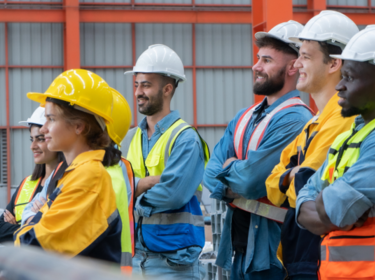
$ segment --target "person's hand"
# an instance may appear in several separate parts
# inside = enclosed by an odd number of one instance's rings
[[[17,223],[15,219],[15,218],[12,213],[7,210],[5,210],[4,213],[4,221],[9,223],[12,224],[16,225]]]
[[[32,217],[29,217],[25,223],[25,225],[28,225],[34,217],[35,216],[30,216]]]
[[[359,228],[363,226],[363,225],[366,221],[367,220],[371,209],[368,209],[357,221],[357,222],[352,225],[350,225],[340,228],[340,230],[347,231],[352,230],[354,228]]]
[[[293,168],[289,174],[288,179],[288,184],[289,186],[291,182],[294,178],[296,173],[300,170],[300,166],[297,166]]]
[[[239,194],[235,193],[229,188],[227,188],[226,193],[226,197],[233,199],[240,198],[241,196]]]
[[[222,167],[223,169],[227,167],[230,163],[238,159],[236,157],[232,157],[228,159],[227,159],[224,163]]]
[[[46,200],[42,197],[40,197],[40,202],[37,198],[35,201],[32,206],[31,211],[35,213],[38,213],[39,211],[46,202]]]
[[[160,182],[160,177],[162,176],[158,175],[160,176],[148,176],[139,180],[135,193],[135,197],[141,196],[140,195],[153,187]]]

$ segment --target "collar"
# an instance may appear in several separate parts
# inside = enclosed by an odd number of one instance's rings
[[[180,119],[180,115],[178,111],[176,110],[172,110],[171,113],[170,113],[167,115],[155,125],[155,133],[159,133],[163,134],[169,127],[179,119]],[[145,116],[139,124],[139,128],[143,131],[147,131],[147,121]]]
[[[291,98],[296,97],[300,97],[300,92],[297,90],[293,90],[284,95],[278,99],[270,106],[263,111],[267,114],[269,113],[279,105],[283,102]],[[260,109],[267,104],[267,98],[266,96],[260,104],[259,104],[255,110],[256,113]]]
[[[318,116],[316,120],[312,122],[314,122],[315,123],[319,121],[319,119],[321,120],[327,117],[328,116],[339,107],[338,102],[339,98],[338,96],[338,92],[336,92],[331,98],[328,102],[320,114],[320,112],[317,112],[316,116]]]
[[[363,117],[360,115],[356,117],[354,121],[355,130],[360,130],[365,124]]]
[[[90,151],[84,152],[78,155],[68,167],[66,170],[66,171],[70,171],[89,161],[95,160],[98,161],[103,161],[105,150],[94,150]]]

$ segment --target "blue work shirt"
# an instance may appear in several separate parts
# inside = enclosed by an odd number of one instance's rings
[[[234,192],[248,199],[257,199],[267,196],[265,182],[275,165],[279,163],[281,152],[301,131],[306,123],[311,119],[312,115],[308,109],[302,106],[294,106],[285,109],[275,114],[269,123],[262,140],[256,151],[248,150],[246,160],[236,160],[223,169],[222,166],[227,159],[236,156],[233,143],[233,138],[237,122],[247,109],[241,110],[229,124],[222,138],[215,147],[205,171],[204,178],[204,185],[209,188],[212,193],[211,197],[228,202],[233,201],[225,196],[228,187]],[[246,273],[250,272],[266,270],[272,265],[282,269],[282,265],[275,255],[280,241],[280,224],[257,215],[251,215],[246,255]],[[227,213],[218,253],[216,264],[229,271],[232,263],[232,238],[231,234],[233,209],[229,206]],[[247,126],[244,137],[244,152],[243,159],[245,157],[249,140],[257,124],[270,112],[287,99],[300,96],[299,91],[294,90],[281,97],[266,109],[262,110],[267,103],[267,97],[255,109],[252,117]]]
[[[323,199],[325,211],[333,224],[340,227],[354,224],[365,212],[375,204],[375,187],[374,183],[375,163],[375,131],[372,131],[364,140],[360,147],[360,154],[358,159],[344,174],[344,175],[336,180],[330,185],[328,181],[321,180],[323,174],[328,162],[328,154],[326,161],[308,181],[306,185],[301,190],[297,198],[296,219],[297,220],[301,205],[305,202],[315,200],[319,193],[323,190]],[[360,130],[364,125],[364,119],[360,116],[355,119],[355,130]]]
[[[137,198],[135,207],[139,216],[149,217],[153,214],[181,208],[190,201],[202,180],[204,171],[204,156],[202,144],[199,136],[195,130],[191,129],[185,129],[176,139],[170,156],[163,172],[160,178],[160,182]],[[145,160],[153,147],[158,140],[167,129],[180,118],[179,111],[172,111],[155,125],[155,131],[152,136],[148,139],[147,130],[147,122],[145,117],[140,123],[139,126],[142,132],[142,153]],[[175,263],[188,265],[194,263],[197,259],[201,251],[201,247],[190,247],[188,248],[179,250],[173,253],[161,253],[167,258]],[[136,249],[144,251],[150,251],[142,245],[140,231],[137,231]]]

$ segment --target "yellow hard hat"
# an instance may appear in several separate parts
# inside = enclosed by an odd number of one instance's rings
[[[130,127],[132,118],[131,111],[127,101],[118,91],[112,88],[113,100],[113,112],[112,110],[113,123],[107,124],[107,128],[108,134],[113,141],[121,148],[121,143],[123,139],[127,133]]]
[[[48,97],[69,102],[71,106],[77,105],[103,118],[108,123],[113,123],[112,115],[113,97],[112,90],[105,80],[99,76],[89,71],[82,69],[73,69],[64,72],[57,77],[55,79],[43,95],[43,93],[29,92],[26,96],[32,100],[41,103],[42,108],[44,106]]]

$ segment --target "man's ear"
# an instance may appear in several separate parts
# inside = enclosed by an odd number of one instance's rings
[[[297,58],[292,60],[288,63],[287,68],[287,72],[288,76],[294,76],[299,71],[298,68],[294,67],[294,65],[297,60]]]
[[[338,71],[340,71],[342,64],[342,60],[340,59],[332,58],[329,63],[329,69],[328,73],[334,73]]]
[[[168,83],[164,86],[163,91],[164,96],[172,96],[173,90],[173,85],[169,83]]]

